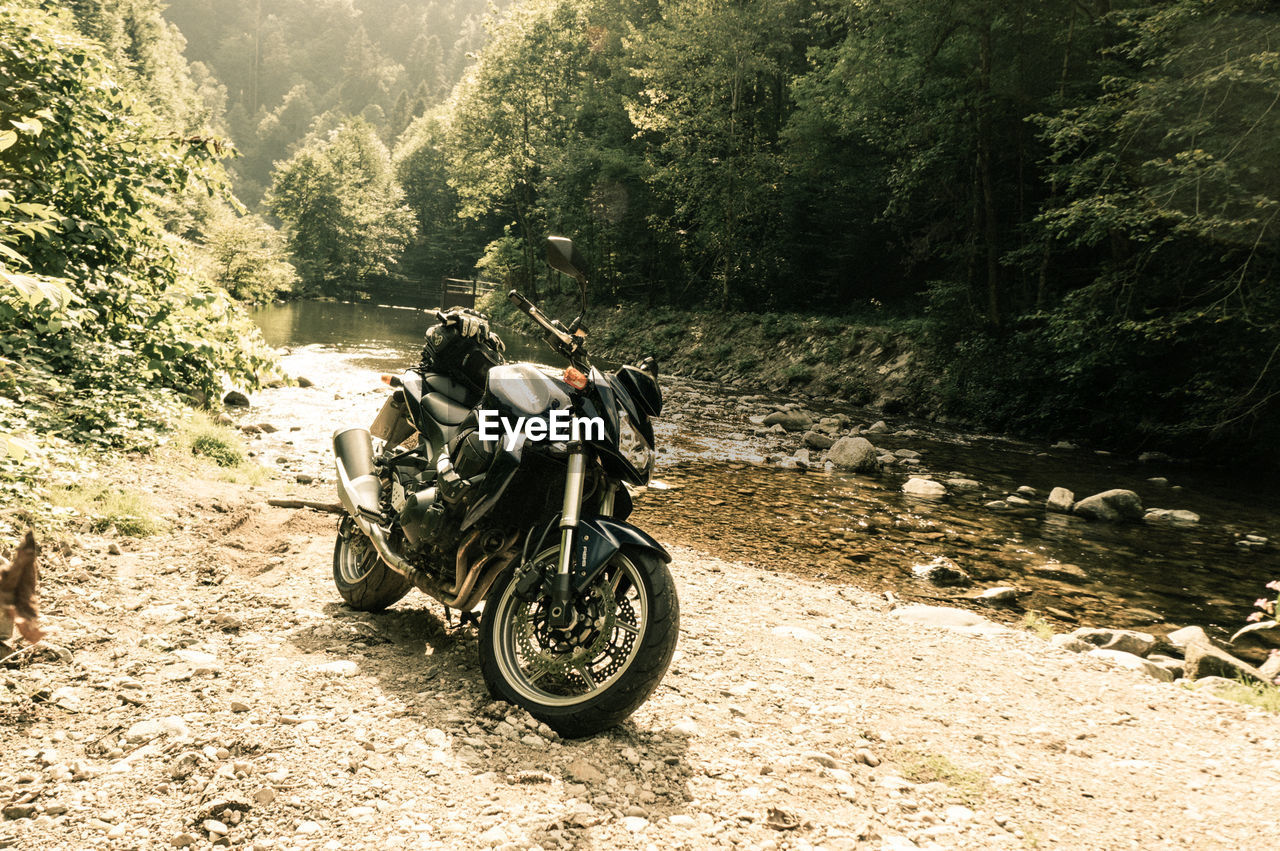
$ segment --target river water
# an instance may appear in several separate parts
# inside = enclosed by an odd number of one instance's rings
[[[747,418],[775,410],[789,399],[680,379],[663,379],[667,409],[657,425],[659,448],[656,486],[639,495],[633,520],[665,542],[693,546],[726,558],[891,591],[899,597],[975,606],[971,598],[986,587],[1012,585],[1026,592],[1014,607],[992,613],[1009,619],[1033,610],[1063,629],[1079,625],[1128,626],[1160,633],[1195,622],[1222,636],[1243,625],[1265,583],[1280,575],[1280,488],[1272,481],[1170,462],[1146,463],[1080,449],[1065,449],[949,430],[931,424],[891,418],[891,434],[867,435],[881,449],[918,451],[920,467],[893,466],[877,476],[779,468],[765,459],[795,452],[800,436],[767,434]],[[260,309],[254,315],[268,342],[281,349],[288,374],[308,377],[316,386],[262,391],[242,421],[269,422],[281,431],[254,438],[260,459],[289,473],[331,480],[328,436],[337,425],[368,425],[386,396],[377,373],[400,370],[415,362],[431,313],[369,304],[297,302]],[[1078,498],[1110,488],[1135,489],[1147,508],[1189,509],[1202,517],[1196,526],[1092,523],[1043,510],[1043,499],[1055,485],[1070,488]],[[900,486],[910,475],[976,479],[982,488],[932,501],[904,495]],[[941,556],[952,560],[976,579],[972,588],[942,589],[916,578],[911,567]],[[1033,507],[995,513],[984,504],[1011,494],[1022,485],[1038,490]],[[863,427],[881,418],[877,413],[832,401],[806,403],[821,415],[845,413]],[[540,342],[505,333],[509,359],[552,359]],[[1269,539],[1259,550],[1240,546],[1246,534]],[[1078,570],[1044,568],[1056,562],[1077,566]]]

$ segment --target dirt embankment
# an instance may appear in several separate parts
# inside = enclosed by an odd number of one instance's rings
[[[44,620],[49,642],[1,671],[0,847],[51,848],[547,848],[1240,848],[1258,838],[1280,793],[1276,718],[1062,651],[1036,637],[944,611],[896,609],[872,594],[712,558],[686,533],[671,541],[683,612],[680,653],[659,692],[622,727],[592,740],[561,742],[518,710],[490,703],[477,668],[474,632],[442,623],[440,606],[415,593],[383,615],[359,615],[341,607],[330,581],[331,516],[266,506],[276,482],[255,489],[141,465],[130,474],[166,506],[174,532],[140,541],[87,536],[44,562]],[[315,486],[295,495],[326,500],[328,491]]]
[[[857,405],[869,405],[893,413],[932,417],[939,411],[934,375],[927,370],[918,340],[923,331],[922,323],[866,324],[842,318],[764,313],[727,313],[627,305],[590,311],[590,350],[613,360],[632,362],[647,356],[656,356],[662,372],[736,385],[752,391],[782,392],[798,396],[828,396]],[[480,308],[500,317],[499,325],[517,321],[536,333],[535,327],[498,295],[490,296]],[[549,316],[572,317],[576,311],[575,303],[554,298],[544,307]]]

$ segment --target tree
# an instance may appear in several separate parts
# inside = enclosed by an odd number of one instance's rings
[[[347,291],[374,277],[386,275],[414,232],[412,212],[402,204],[403,192],[394,177],[389,153],[372,126],[358,120],[344,124],[325,138],[315,139],[276,169],[267,202],[272,213],[286,223],[290,247],[303,281],[311,288],[329,294]]]

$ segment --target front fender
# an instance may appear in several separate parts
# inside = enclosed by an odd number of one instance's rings
[[[581,518],[573,536],[574,546],[572,557],[572,587],[575,594],[582,592],[596,577],[612,556],[624,546],[635,547],[652,553],[669,564],[671,557],[662,545],[646,532],[630,524],[613,518],[600,516],[590,516]]]

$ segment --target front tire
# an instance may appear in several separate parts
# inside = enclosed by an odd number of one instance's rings
[[[589,588],[575,600],[579,620],[570,634],[550,630],[545,620],[549,602],[545,597],[530,602],[515,596],[515,570],[508,570],[497,580],[484,608],[479,640],[481,670],[490,692],[496,697],[521,706],[566,738],[589,736],[615,726],[637,709],[657,687],[670,663],[678,639],[679,609],[675,587],[666,564],[650,551],[628,547],[615,554]],[[537,555],[534,562],[554,568],[559,550],[558,546]]]
[[[381,611],[404,597],[414,587],[409,580],[386,565],[366,537],[349,517],[344,517],[340,523],[334,551],[333,572],[335,584],[342,598],[355,610],[368,612]]]

